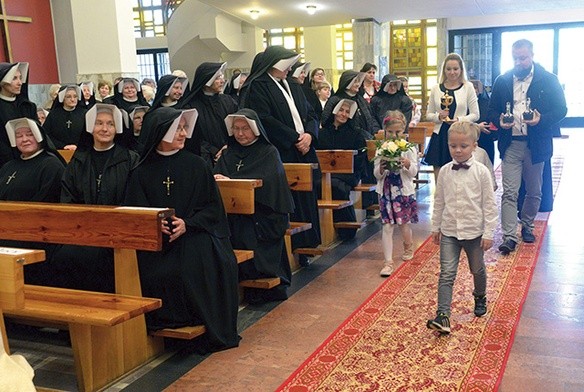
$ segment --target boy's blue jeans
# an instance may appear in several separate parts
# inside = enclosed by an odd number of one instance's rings
[[[453,286],[457,273],[461,251],[464,249],[468,259],[471,272],[473,274],[474,286],[473,296],[482,296],[486,294],[486,270],[484,260],[484,252],[481,247],[481,236],[471,240],[459,240],[454,237],[449,237],[442,234],[440,245],[440,271],[438,287],[438,304],[437,315],[444,313],[450,317],[451,309]]]

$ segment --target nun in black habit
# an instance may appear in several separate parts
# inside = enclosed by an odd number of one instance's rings
[[[10,145],[5,128],[5,124],[10,120],[25,117],[33,120],[37,120],[36,105],[28,99],[28,85],[27,81],[29,64],[25,62],[19,62],[17,63],[0,63],[0,167],[7,162],[20,155],[18,151]]]
[[[172,75],[164,75],[158,80],[156,94],[151,106],[151,111],[163,106],[166,107],[180,105],[181,99],[188,84],[188,79]]]
[[[308,103],[300,85],[293,87],[286,80],[289,70],[299,57],[296,53],[281,46],[270,46],[264,52],[257,54],[252,66],[252,71],[242,88],[240,95],[240,107],[254,109],[262,123],[270,142],[278,149],[282,161],[286,163],[312,163],[319,164],[314,147],[317,141],[319,125],[313,110]],[[319,170],[315,170],[313,174],[315,185],[312,192],[292,192],[296,211],[290,217],[292,221],[311,222],[313,226],[311,230],[296,234],[292,238],[292,248],[308,247],[313,248],[318,246],[321,242],[318,209],[316,191],[321,174]]]
[[[103,100],[103,102],[107,104],[112,104],[123,110],[127,113],[130,113],[135,106],[150,106],[143,95],[140,83],[135,78],[124,78],[114,85],[114,95]]]
[[[256,303],[287,299],[287,289],[291,282],[291,271],[285,246],[284,237],[289,226],[289,214],[295,210],[285,171],[277,149],[269,142],[262,125],[256,113],[249,109],[242,109],[226,117],[225,121],[229,135],[228,146],[214,168],[215,178],[252,179],[263,179],[263,186],[255,190],[255,213],[251,215],[229,214],[228,218],[231,232],[231,242],[234,248],[254,250],[254,259],[239,265],[239,280],[273,277],[280,277],[281,285],[269,290],[245,288],[245,299],[250,303]]]
[[[47,139],[42,127],[36,122],[26,117],[9,121],[6,125],[7,135],[11,145],[19,150],[20,156],[6,163],[0,170],[0,200],[13,201],[48,202],[59,202],[60,182],[66,163],[53,147],[47,143]],[[24,269],[26,283],[33,284],[45,285],[49,282],[49,278],[54,271],[51,262],[53,250],[58,246],[44,243],[34,243],[23,241],[0,241],[0,246],[6,246],[22,248],[43,249],[46,253],[46,262],[28,265]]]
[[[186,141],[186,149],[200,156],[213,167],[219,158],[222,150],[226,145],[228,136],[224,121],[226,116],[237,111],[237,105],[230,96],[223,94],[224,80],[224,71],[227,63],[218,63],[204,62],[197,67],[189,95],[184,98],[182,108],[196,108],[199,114],[192,139]]]
[[[85,115],[87,111],[83,102],[82,92],[79,86],[75,85],[63,85],[59,90],[43,126],[57,149],[76,149],[80,138],[85,128]]]
[[[229,227],[218,188],[209,165],[201,158],[183,149],[185,140],[192,135],[196,120],[197,111],[160,107],[145,117],[139,142],[144,146],[140,163],[131,174],[127,192],[126,205],[130,206],[174,208],[176,215],[162,227],[164,241],[163,250],[156,252],[138,251],[139,269],[143,295],[149,297],[162,298],[162,308],[146,314],[147,327],[152,330],[205,324],[206,332],[202,337],[200,350],[215,351],[237,346],[239,341],[237,330],[238,296],[237,264],[229,238]]]
[[[121,205],[125,198],[126,186],[130,171],[138,162],[138,154],[121,145],[118,141],[123,136],[123,123],[121,110],[113,105],[97,103],[86,113],[85,130],[82,134],[79,145],[67,167],[62,179],[61,202],[66,203],[104,205]],[[107,292],[114,292],[113,249],[68,245],[63,245],[54,258],[63,279],[55,285],[77,289]]]
[[[390,74],[386,74],[382,79],[380,90],[371,98],[370,105],[371,112],[378,124],[382,124],[387,113],[392,110],[397,110],[404,114],[406,121],[406,133],[411,120],[413,107],[411,98],[406,93],[402,83],[396,75]]]
[[[354,168],[361,168],[367,161],[367,156],[364,150],[366,146],[366,142],[362,135],[353,127],[353,118],[357,110],[357,102],[347,99],[341,99],[333,110],[332,115],[322,127],[319,134],[318,149],[330,149],[353,150],[357,150],[357,155],[354,156]],[[332,174],[331,178],[332,186],[332,197],[336,200],[349,200],[351,191],[359,182],[361,178],[361,173],[355,169],[353,174]],[[351,205],[342,209],[333,211],[333,218],[334,222],[357,222],[355,211],[353,205]],[[337,231],[340,239],[345,240],[354,238],[357,229],[338,229]]]

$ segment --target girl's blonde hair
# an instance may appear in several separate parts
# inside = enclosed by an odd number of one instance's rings
[[[383,128],[385,129],[395,124],[399,124],[403,126],[403,130],[405,130],[406,126],[406,119],[404,115],[401,111],[395,110],[391,110],[386,113],[386,114],[383,120]]]
[[[476,141],[478,141],[480,134],[480,128],[478,124],[464,121],[458,121],[451,125],[448,131],[449,136],[454,133],[461,134],[467,136]]]

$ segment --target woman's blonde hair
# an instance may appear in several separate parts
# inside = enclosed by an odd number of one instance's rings
[[[445,68],[447,62],[452,60],[457,61],[461,70],[461,74],[460,79],[461,83],[466,83],[468,80],[465,67],[464,62],[462,58],[459,54],[455,53],[451,53],[446,56],[441,66],[441,73],[439,81],[441,85],[446,79],[446,72]]]

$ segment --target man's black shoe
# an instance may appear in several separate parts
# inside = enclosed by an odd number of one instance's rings
[[[511,239],[507,239],[500,245],[498,249],[503,255],[507,255],[514,251],[516,247],[517,243],[513,240]]]
[[[486,314],[487,310],[487,301],[486,296],[482,295],[484,296],[475,296],[475,302],[474,313],[476,317],[480,317]]]
[[[536,239],[534,235],[531,230],[527,229],[529,228],[522,227],[521,232],[523,242],[528,243],[534,243]]]

